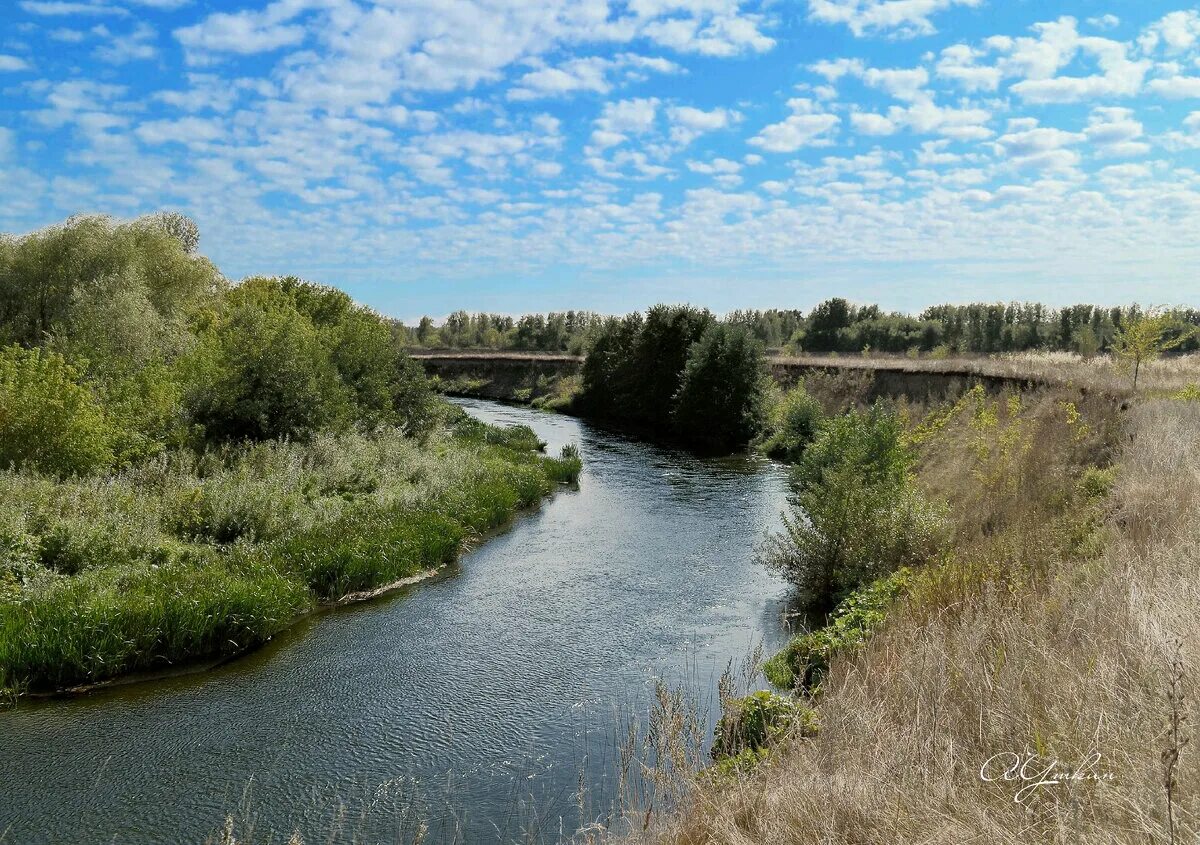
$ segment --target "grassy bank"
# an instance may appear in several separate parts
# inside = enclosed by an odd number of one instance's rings
[[[0,538],[11,561],[0,579],[0,687],[7,693],[53,690],[235,653],[262,643],[314,606],[424,572],[454,560],[469,540],[500,525],[578,473],[578,458],[545,458],[529,429],[496,429],[447,410],[451,418],[421,443],[387,427],[371,433],[328,433],[303,444],[278,441],[200,453],[174,452],[109,477],[62,479],[10,471],[0,474]]]
[[[767,666],[777,682],[798,685],[797,696],[816,710],[817,736],[781,740],[757,767],[735,779],[697,779],[681,811],[653,819],[637,840],[673,843],[1192,842],[1200,828],[1200,755],[1189,741],[1196,718],[1196,644],[1200,630],[1200,596],[1195,575],[1200,553],[1200,402],[1149,398],[1125,410],[1097,395],[1076,406],[1047,391],[1017,400],[991,400],[963,413],[911,414],[911,430],[919,441],[915,479],[922,493],[947,503],[952,532],[946,557],[872,590],[853,594],[828,628],[797,640]]]
[[[338,290],[290,277],[253,277],[234,284],[197,251],[199,231],[185,216],[167,213],[124,222],[84,215],[19,238],[0,237],[0,696],[52,690],[229,655],[261,643],[312,607],[431,570],[455,558],[465,542],[502,523],[578,472],[578,457],[542,458],[533,431],[490,429],[437,399],[419,365],[408,356],[396,325]]]

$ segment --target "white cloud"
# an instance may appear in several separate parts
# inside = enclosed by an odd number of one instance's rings
[[[879,114],[862,112],[853,112],[850,116],[852,128],[860,134],[875,136],[886,136],[894,134],[897,130],[895,123],[884,116]]]
[[[94,2],[76,2],[72,0],[21,0],[18,5],[23,10],[31,14],[45,16],[100,15],[127,15],[128,13],[124,8],[107,4],[101,0]]]
[[[1146,86],[1146,90],[1150,93],[1170,99],[1191,99],[1200,98],[1200,77],[1190,76],[1176,76],[1168,78],[1151,80]]]
[[[31,65],[24,59],[16,56],[0,54],[0,72],[14,72],[27,70],[31,69]]]
[[[507,93],[510,100],[527,100],[544,97],[556,96],[575,91],[587,91],[604,94],[612,89],[607,74],[611,64],[608,60],[597,57],[589,57],[570,60],[557,67],[544,67],[527,73],[517,80],[517,85]]]
[[[860,76],[866,67],[860,59],[846,58],[839,58],[834,60],[821,60],[808,66],[811,71],[824,77],[831,82],[836,82],[846,75]]]
[[[661,45],[686,53],[697,53],[710,56],[726,57],[748,52],[765,52],[775,46],[775,41],[760,31],[761,18],[730,13],[714,15],[706,20],[700,17],[684,18],[671,18],[650,23],[641,28],[640,33]]]
[[[151,146],[169,143],[176,143],[192,146],[202,145],[221,140],[225,135],[225,129],[217,121],[193,117],[186,117],[176,120],[154,120],[143,123],[134,130],[134,134],[143,142]]]
[[[1113,29],[1120,25],[1120,19],[1115,15],[1108,13],[1100,16],[1088,18],[1086,22],[1090,26],[1101,29]]]
[[[1138,40],[1138,44],[1145,53],[1151,53],[1161,47],[1168,53],[1180,53],[1191,49],[1200,39],[1200,13],[1193,9],[1170,12],[1154,24],[1147,27]]]
[[[820,111],[818,105],[811,100],[803,98],[795,98],[787,102],[793,114],[781,122],[765,127],[747,142],[768,152],[794,152],[805,146],[813,146],[831,143],[830,135],[841,122],[837,115]]]
[[[718,108],[707,111],[688,106],[671,106],[666,111],[667,116],[672,125],[670,132],[671,140],[682,146],[686,146],[703,134],[727,128],[741,120],[741,113],[725,108]]]
[[[983,90],[992,91],[997,89],[1003,74],[998,67],[977,64],[978,59],[986,55],[985,51],[973,49],[967,45],[959,44],[943,49],[936,70],[938,77],[955,81],[963,88],[969,91]]]
[[[931,34],[936,31],[931,21],[931,16],[957,6],[978,7],[983,0],[809,0],[809,16],[812,20],[833,24],[844,24],[857,36],[878,32],[885,32],[902,37]]]
[[[313,5],[303,0],[277,0],[260,12],[247,11],[214,13],[197,24],[176,29],[174,35],[187,50],[220,53],[251,54],[271,51],[301,43],[307,35],[305,27],[292,21]]]
[[[1098,155],[1105,157],[1126,157],[1142,155],[1150,151],[1150,145],[1142,140],[1144,129],[1142,123],[1135,119],[1133,111],[1127,108],[1104,107],[1094,109],[1089,117],[1088,124],[1083,133]]]
[[[159,53],[153,42],[158,37],[154,28],[144,23],[138,23],[132,31],[123,35],[113,35],[104,27],[99,27],[97,33],[104,41],[95,49],[94,54],[99,60],[112,64],[124,64],[131,61],[152,59]]]
[[[995,36],[985,39],[980,48],[960,44],[943,49],[937,68],[937,76],[955,81],[967,90],[996,90],[1004,78],[1017,78],[1009,89],[1027,102],[1042,104],[1076,102],[1105,97],[1126,97],[1138,94],[1152,65],[1150,60],[1131,58],[1131,45],[1098,36],[1080,36],[1075,17],[1064,16],[1054,21],[1037,23],[1032,26],[1035,37]],[[1093,67],[1096,72],[1078,76],[1057,75],[1076,60]]]
[[[678,64],[662,58],[648,57],[631,54],[622,54],[613,59],[598,57],[588,57],[571,59],[555,67],[544,66],[528,72],[519,78],[507,94],[510,100],[528,100],[557,96],[582,91],[607,95],[615,84],[610,77],[619,73],[624,79],[645,80],[645,70],[660,73],[678,73],[683,70]]]
[[[1010,121],[1008,132],[995,140],[994,145],[998,153],[1004,156],[1016,168],[1024,170],[1068,170],[1076,166],[1080,160],[1078,153],[1066,148],[1085,140],[1083,133],[1074,133],[1051,127],[1041,127],[1034,119],[1016,119]]]
[[[929,79],[928,73],[923,67],[908,69],[884,69],[868,68],[861,75],[864,82],[872,87],[883,90],[896,99],[911,101],[923,99],[929,95],[923,90]]]

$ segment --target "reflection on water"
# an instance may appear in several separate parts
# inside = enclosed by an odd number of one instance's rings
[[[469,555],[452,575],[379,600],[311,617],[262,650],[212,672],[101,692],[88,697],[31,704],[0,716],[0,843],[196,843],[220,828],[225,815],[249,807],[259,837],[279,841],[298,828],[311,843],[336,827],[352,830],[365,842],[407,841],[423,818],[431,841],[553,840],[577,827],[580,777],[589,785],[584,817],[602,814],[612,791],[618,735],[630,713],[643,709],[657,676],[713,689],[728,660],[741,658],[760,640],[770,649],[783,641],[784,585],[753,562],[753,544],[777,522],[786,491],[782,469],[756,458],[703,459],[625,439],[572,418],[466,399],[460,404],[489,422],[530,424],[554,454],[567,441],[579,444],[586,465],[577,491],[563,492]]]

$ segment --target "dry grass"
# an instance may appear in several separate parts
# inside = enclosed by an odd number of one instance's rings
[[[896,357],[822,356],[775,356],[770,359],[774,365],[809,367],[833,367],[851,369],[887,369],[915,372],[975,375],[1027,380],[1046,385],[1075,385],[1121,394],[1130,392],[1130,376],[1109,355],[1084,358],[1071,352],[1026,352],[985,357],[917,358]],[[1139,378],[1139,391],[1176,391],[1200,382],[1200,353],[1160,359],[1144,365]]]
[[[1095,398],[1075,423],[1055,396],[1044,396],[1016,409],[1003,407],[994,426],[961,415],[928,442],[920,477],[929,488],[951,494],[960,522],[956,560],[937,571],[855,658],[835,663],[819,706],[822,731],[816,739],[795,741],[742,781],[697,787],[682,812],[655,819],[638,838],[659,843],[879,843],[1192,843],[1200,836],[1200,748],[1184,743],[1197,724],[1196,660],[1200,627],[1200,402],[1156,400],[1136,404],[1118,424],[1114,403]],[[1088,778],[1031,788],[1022,802],[1014,799],[1029,782],[984,782],[979,772],[989,758],[1006,752],[1035,758],[1031,775],[1057,760],[1066,769],[1098,756]],[[1103,462],[1115,446],[1120,474],[1107,500],[1085,496],[1079,483],[1088,462]],[[1165,769],[1174,759],[1173,782],[1169,801]]]
[[[1130,376],[1109,356],[1082,357],[1071,352],[1024,352],[985,357],[913,358],[894,356],[833,356],[772,354],[767,358],[773,366],[851,370],[892,370],[941,374],[987,376],[1028,381],[1050,386],[1067,385],[1097,389],[1120,395],[1130,392]],[[1144,365],[1139,378],[1139,392],[1177,391],[1200,382],[1200,353],[1160,359]],[[500,360],[522,363],[552,363],[575,367],[582,363],[583,357],[566,354],[476,350],[421,350],[412,352],[413,358],[483,363]]]

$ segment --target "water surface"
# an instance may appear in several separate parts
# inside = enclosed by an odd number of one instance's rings
[[[210,672],[29,705],[0,715],[0,844],[201,842],[218,830],[227,814],[249,814],[259,841],[284,841],[296,829],[312,844],[338,828],[362,842],[408,841],[419,817],[428,827],[427,842],[553,841],[581,824],[578,791],[586,783],[584,822],[602,815],[613,790],[615,736],[647,702],[656,677],[688,681],[710,694],[729,659],[741,660],[759,640],[770,650],[783,642],[784,585],[753,562],[753,546],[766,529],[776,527],[786,491],[781,468],[755,457],[704,459],[626,439],[572,418],[481,401],[461,400],[470,412],[493,423],[529,423],[555,452],[568,441],[579,444],[585,464],[578,490],[565,490],[470,554],[446,577],[375,601],[310,617],[264,649]]]

